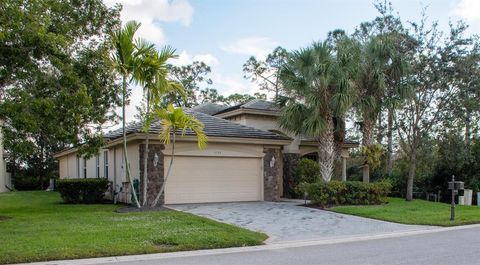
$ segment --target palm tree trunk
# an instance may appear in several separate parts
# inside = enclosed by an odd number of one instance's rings
[[[170,177],[171,170],[173,166],[174,157],[175,151],[175,146],[176,138],[175,129],[173,129],[172,140],[172,148],[171,157],[168,169],[166,174],[162,185],[153,203],[152,202],[152,207],[155,207],[158,203],[159,200],[161,196],[164,191],[169,175]]]
[[[412,150],[410,157],[409,169],[407,182],[406,201],[412,201],[413,199],[413,187],[416,170],[416,162],[417,164],[416,155],[416,147],[413,147]]]
[[[146,132],[147,133],[144,153],[143,176],[143,199],[142,206],[145,206],[147,202],[148,179],[148,171],[147,173],[148,168],[147,164],[148,160],[149,138],[150,127],[149,127]],[[150,111],[150,96],[148,90],[147,93],[147,99],[146,114],[147,119]]]
[[[387,175],[390,176],[392,175],[393,171],[393,133],[392,135],[393,129],[393,119],[394,111],[392,107],[388,108],[388,112],[387,137]]]
[[[319,158],[320,174],[322,178],[325,182],[329,182],[332,178],[334,165],[336,156],[334,136],[334,131],[333,120],[331,117],[327,119],[327,126],[324,131],[321,135],[318,140],[319,144]]]
[[[379,112],[377,119],[377,126],[378,130],[377,139],[377,143],[382,144],[384,135],[382,134],[384,133],[383,128],[382,122],[383,116],[383,112]]]
[[[363,132],[362,145],[367,148],[371,146],[373,142],[372,140],[373,126],[374,122],[367,116],[369,115],[364,115],[364,121],[362,130]],[[363,182],[365,183],[369,183],[370,179],[370,168],[367,160],[365,157],[363,168]]]
[[[127,76],[123,75],[122,94],[122,121],[123,143],[123,148],[125,167],[126,176],[128,180],[130,183],[133,196],[134,200],[134,202],[137,208],[141,208],[137,196],[133,183],[133,181],[130,173],[130,169],[127,151],[126,127],[126,113],[125,106],[127,89],[126,84]]]

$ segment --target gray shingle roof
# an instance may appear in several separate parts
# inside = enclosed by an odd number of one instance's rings
[[[229,108],[229,106],[217,104],[215,103],[206,102],[208,103],[201,104],[194,107],[191,109],[194,111],[210,115],[213,115],[225,109]]]
[[[250,101],[242,105],[241,108],[252,109],[264,110],[275,111],[279,111],[279,109],[275,103],[273,102],[257,99]]]
[[[275,112],[279,111],[279,109],[276,105],[275,103],[268,101],[259,99],[255,99],[246,103],[233,106],[222,110],[212,115],[214,115],[222,113],[226,113],[234,110],[241,109],[247,109],[262,110]]]
[[[284,140],[290,140],[290,138],[282,135],[267,131],[260,130],[255,128],[239,124],[223,119],[206,114],[194,111],[190,109],[184,112],[191,114],[204,124],[204,131],[207,136],[218,137],[227,137],[246,138],[261,139]],[[138,122],[128,123],[126,130],[127,134],[142,132],[142,125]],[[109,139],[114,139],[122,136],[122,129],[117,129],[106,134],[105,137]],[[150,133],[159,133],[161,128],[159,120],[151,124]],[[187,130],[186,135],[194,135],[193,131]],[[177,132],[178,135],[181,132]]]

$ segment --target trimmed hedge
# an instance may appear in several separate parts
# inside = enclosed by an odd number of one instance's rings
[[[384,181],[372,183],[365,183],[358,181],[349,181],[345,182],[337,181],[332,181],[330,182],[302,183],[297,187],[297,191],[300,194],[308,193],[307,198],[311,200],[312,204],[324,207],[339,205],[367,205],[380,204],[385,202],[388,194],[390,193],[392,186],[388,181]]]
[[[57,181],[57,189],[65,203],[77,204],[84,203],[84,204],[99,203],[103,201],[104,194],[107,190],[109,183],[107,179],[99,178],[86,178],[84,179],[62,179]]]

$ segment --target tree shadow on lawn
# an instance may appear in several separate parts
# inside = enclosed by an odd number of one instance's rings
[[[5,221],[11,219],[12,219],[12,217],[6,216],[0,216],[0,221]]]

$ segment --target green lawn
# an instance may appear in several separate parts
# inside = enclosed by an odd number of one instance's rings
[[[113,211],[121,206],[107,205],[69,205],[63,204],[58,193],[39,192],[17,192],[0,194],[0,264],[5,263],[27,262],[60,259],[68,259],[120,255],[166,252],[187,250],[230,247],[262,244],[267,237],[266,235],[192,215],[174,211],[169,211],[138,213],[117,213]]]
[[[450,222],[450,205],[443,203],[437,203],[421,200],[416,200],[408,202],[400,198],[389,198],[387,204],[374,206],[345,206],[335,207],[331,209],[336,212],[354,215],[376,219],[400,223],[407,224],[430,225],[445,226],[460,225],[480,223],[480,207],[476,206],[456,206],[456,221],[453,223]]]

